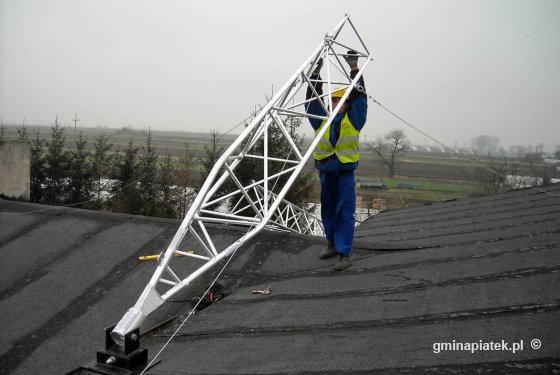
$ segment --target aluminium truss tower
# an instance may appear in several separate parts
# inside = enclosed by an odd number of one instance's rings
[[[314,52],[304,62],[287,82],[255,116],[252,121],[221,156],[212,169],[166,251],[160,254],[156,270],[134,307],[130,308],[114,329],[111,335],[116,342],[123,343],[124,335],[141,326],[149,314],[212,267],[232,254],[265,227],[322,236],[322,226],[319,219],[283,199],[302,170],[328,126],[324,126],[304,151],[300,142],[294,141],[293,132],[289,124],[294,119],[317,118],[330,124],[367,66],[373,59],[347,14],[323,40]],[[213,241],[208,231],[209,226],[221,223],[245,227],[247,232],[230,244],[218,244]],[[235,171],[243,160],[257,159],[262,166],[262,170],[255,171],[254,180],[244,184]],[[313,96],[306,101],[305,91],[314,81],[310,75],[321,57],[323,61],[322,82],[326,89],[321,96],[312,88]],[[271,131],[281,135],[289,146],[287,156],[268,155]],[[350,77],[345,59],[348,50],[355,50],[363,62],[354,79]],[[313,100],[319,100],[325,112],[324,117],[306,114],[305,105]],[[343,87],[346,91],[336,108],[332,106],[331,93]],[[224,195],[219,188],[226,185],[237,189]],[[193,266],[185,267],[188,261],[200,263],[193,273]],[[279,178],[283,178],[280,189],[276,186]],[[198,248],[191,252],[194,242]],[[191,272],[185,272],[185,268],[189,268]]]

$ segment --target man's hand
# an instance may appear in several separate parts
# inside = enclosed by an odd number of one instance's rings
[[[343,57],[352,69],[357,67],[358,57],[358,56],[357,52],[353,50],[350,50],[346,53],[348,54]]]

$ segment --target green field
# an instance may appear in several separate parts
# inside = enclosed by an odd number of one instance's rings
[[[387,178],[373,179],[367,176],[357,176],[357,179],[364,182],[382,182],[388,189],[372,189],[358,188],[356,194],[364,198],[369,195],[373,198],[385,199],[386,203],[387,209],[392,209],[417,205],[422,204],[458,199],[478,194],[479,190],[478,185],[474,183],[446,182],[436,182],[420,178],[408,178],[404,176],[397,178]],[[406,185],[411,185],[411,187],[406,187]]]

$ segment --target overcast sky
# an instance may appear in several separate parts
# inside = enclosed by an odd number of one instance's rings
[[[560,0],[458,0],[375,1],[367,0],[338,1],[318,0],[251,1],[89,0],[0,0],[0,113],[5,123],[50,124],[56,115],[69,126],[75,112],[84,126],[131,127],[205,132],[215,128],[224,133],[248,115],[255,105],[265,103],[265,94],[283,85],[347,11],[375,59],[365,73],[366,85],[370,94],[396,113],[435,138],[451,146],[468,144],[473,137],[482,134],[500,136],[502,146],[544,143],[551,152],[560,142]],[[418,143],[424,143],[425,138],[396,120],[371,102],[365,132],[368,140],[395,128],[403,128]]]

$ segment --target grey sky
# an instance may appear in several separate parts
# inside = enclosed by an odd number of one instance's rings
[[[68,125],[76,112],[84,126],[132,127],[207,132],[211,127],[225,132],[249,114],[256,104],[263,104],[272,86],[280,87],[320,43],[324,35],[348,12],[375,59],[365,74],[368,92],[386,106],[434,137],[451,146],[467,144],[473,136],[484,134],[500,136],[503,145],[544,143],[551,152],[560,142],[560,0],[520,0],[316,1],[238,1],[52,0],[0,0],[0,113],[6,122],[21,122],[25,116],[27,125],[50,124],[56,114]],[[392,128],[404,128],[416,142],[423,143],[425,138],[394,119],[372,102],[365,134],[370,140]]]

